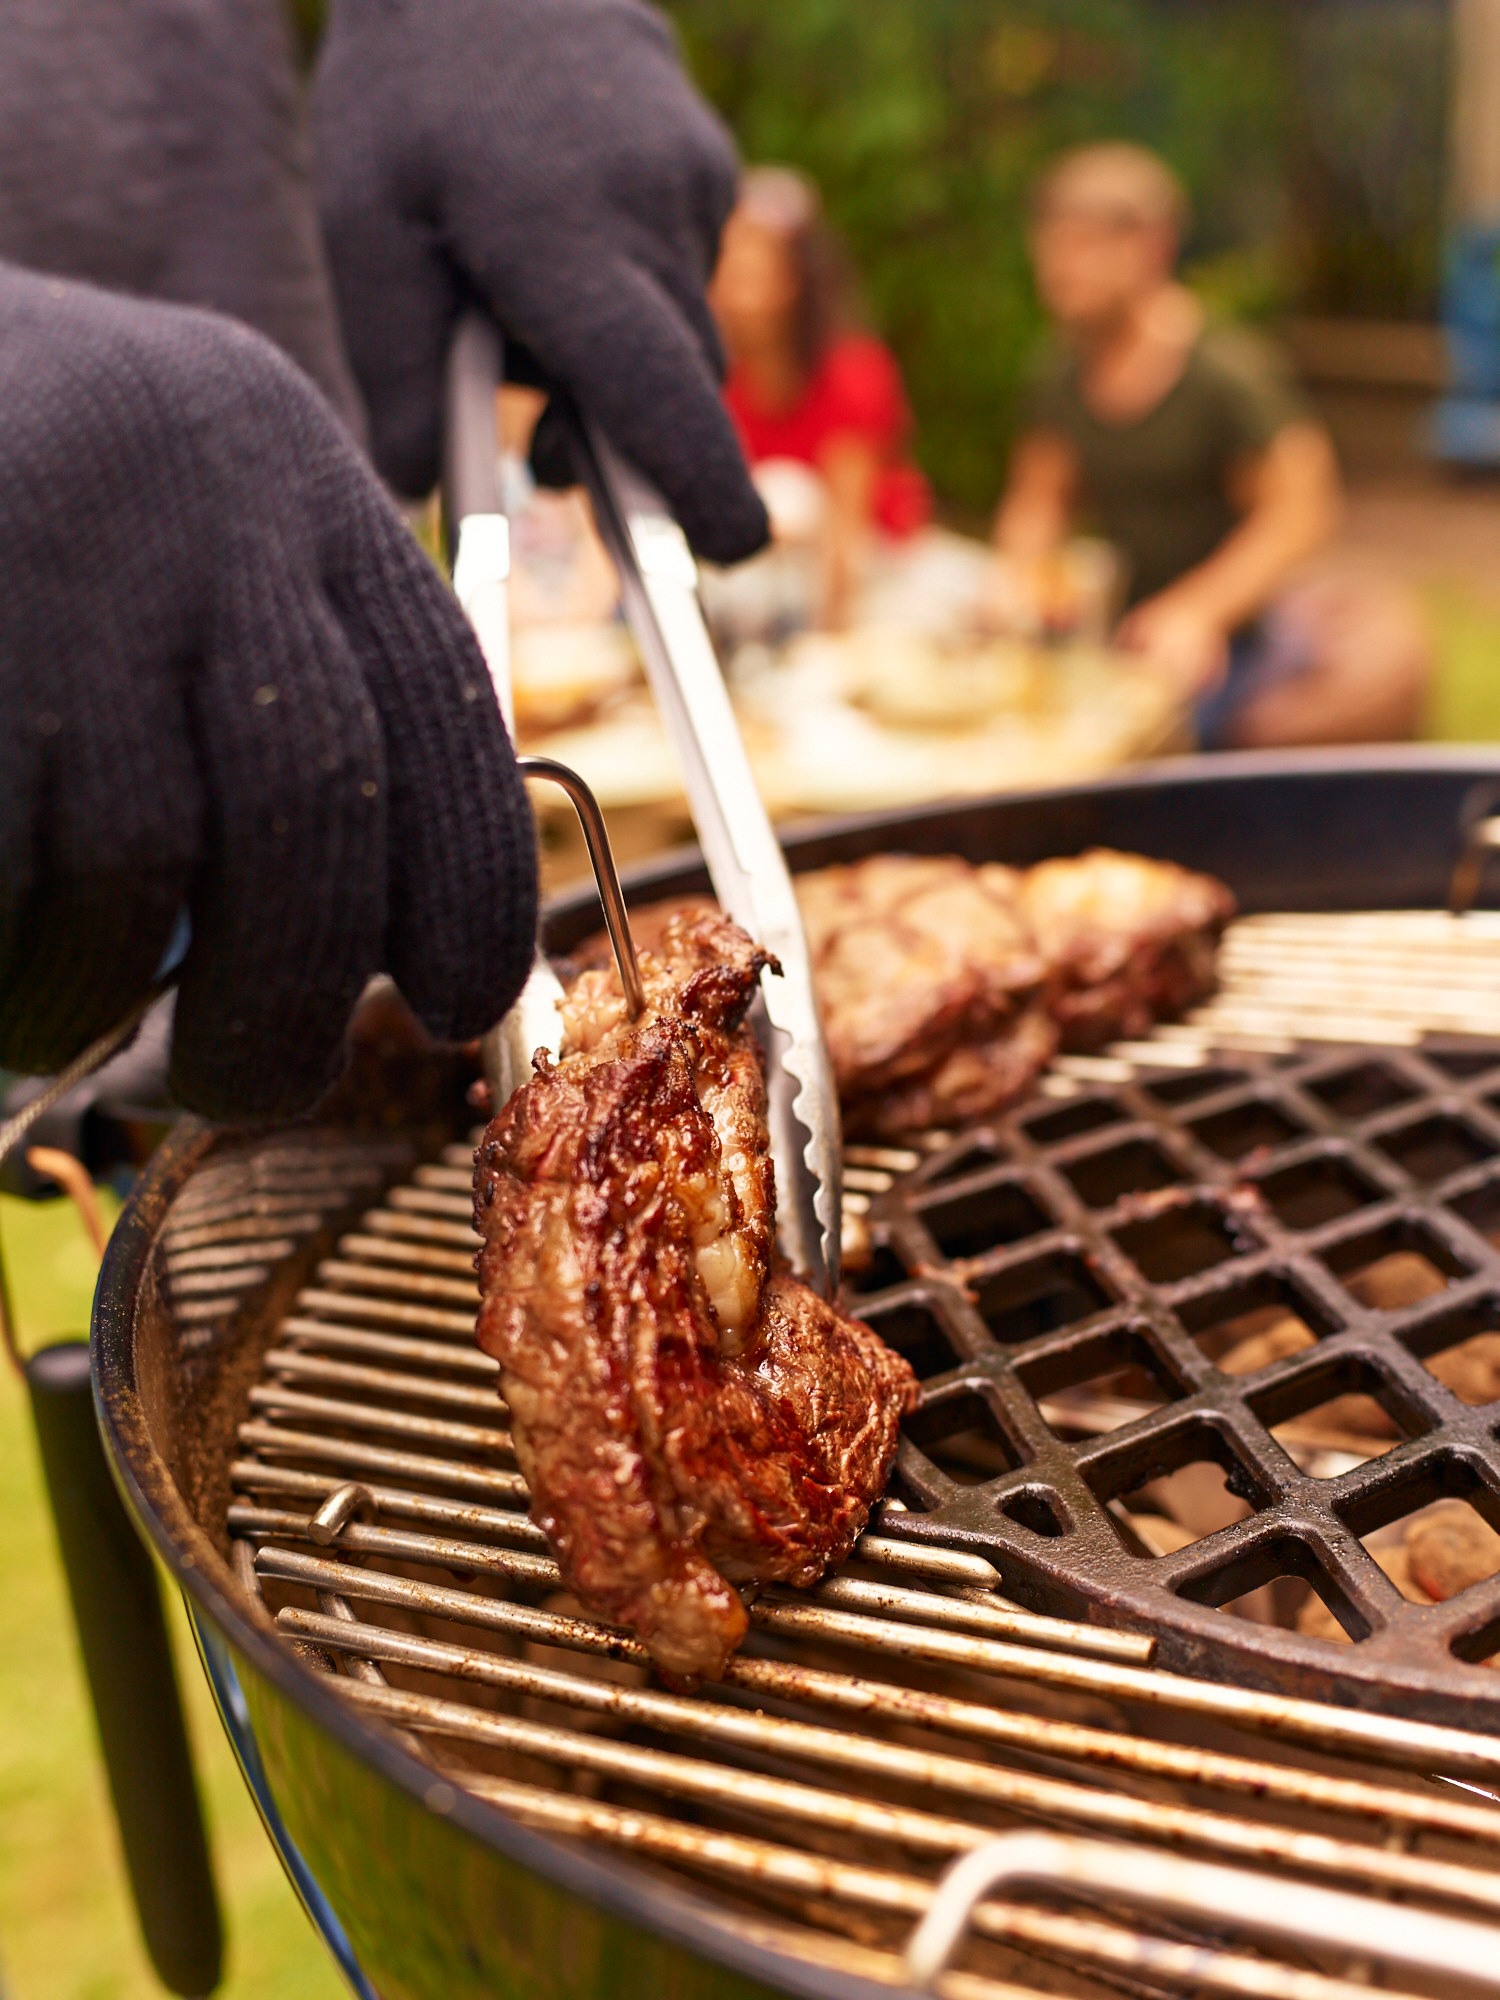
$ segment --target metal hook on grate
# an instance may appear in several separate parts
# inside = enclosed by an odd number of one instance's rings
[[[1020,1883],[1096,1893],[1201,1919],[1204,1915],[1252,1931],[1368,1956],[1432,1974],[1464,1979],[1472,1990],[1500,1993],[1500,1931],[1490,1926],[1207,1863],[1149,1848],[1042,1834],[1007,1834],[970,1851],[943,1873],[928,1910],[908,1941],[904,1962],[912,1986],[931,1991],[991,1891]],[[1154,1940],[1137,1938],[1142,1972],[1149,1972]]]
[[[1481,888],[1486,861],[1490,852],[1500,847],[1500,816],[1492,815],[1478,820],[1469,828],[1462,852],[1451,877],[1448,898],[1449,913],[1456,917],[1464,916],[1473,908]]]
[[[523,776],[553,782],[569,796],[581,823],[623,989],[630,1019],[637,1019],[647,1004],[628,922],[626,907],[601,808],[587,783],[569,767],[548,757],[530,756],[517,759]]]
[[[330,1547],[335,1544],[341,1532],[353,1519],[371,1519],[376,1513],[376,1503],[368,1488],[357,1482],[347,1482],[330,1493],[309,1520],[308,1531],[310,1538],[319,1546]]]
[[[1500,844],[1500,787],[1491,781],[1472,786],[1465,797],[1459,819],[1462,847],[1450,879],[1446,906],[1451,916],[1458,917],[1468,914],[1476,903],[1482,884],[1487,858]]]

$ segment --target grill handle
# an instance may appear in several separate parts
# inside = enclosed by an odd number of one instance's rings
[[[149,1956],[164,1986],[192,2000],[213,1993],[221,1978],[223,1937],[207,1841],[156,1572],[112,1482],[101,1442],[93,1401],[87,1343],[71,1340],[44,1347],[24,1364],[41,1460],[132,1892]]]

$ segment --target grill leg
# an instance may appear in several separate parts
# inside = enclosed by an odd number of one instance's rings
[[[75,1341],[48,1346],[24,1365],[43,1467],[129,1878],[144,1939],[157,1973],[169,1991],[198,2000],[219,1986],[223,1931],[156,1573],[111,1481],[94,1414],[87,1344]]]

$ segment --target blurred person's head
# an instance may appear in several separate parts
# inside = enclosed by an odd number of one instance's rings
[[[849,284],[842,249],[823,219],[820,200],[811,180],[789,168],[760,167],[747,170],[741,180],[737,203],[725,227],[709,298],[731,361],[770,350],[786,355],[803,375],[811,372],[849,318]]]
[[[1189,209],[1181,182],[1163,160],[1141,146],[1117,143],[1090,146],[1068,153],[1052,165],[1037,184],[1032,201],[1030,246],[1039,294],[1046,309],[1065,331],[1085,336],[1105,332],[1122,321],[1171,281]]]

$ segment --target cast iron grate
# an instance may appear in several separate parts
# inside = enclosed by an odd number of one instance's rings
[[[1439,1380],[1432,1359],[1500,1328],[1500,1043],[1431,1041],[1414,1048],[1312,1045],[1214,1053],[1197,1069],[1153,1067],[1144,1044],[1130,1063],[1084,1063],[1071,1100],[1038,1099],[951,1139],[872,1195],[868,1218],[876,1250],[858,1309],[911,1359],[923,1381],[923,1407],[906,1429],[889,1526],[986,1555],[1015,1599],[1051,1613],[1104,1617],[1153,1631],[1164,1663],[1276,1688],[1381,1706],[1398,1690],[1435,1718],[1500,1721],[1500,1687],[1472,1666],[1500,1643],[1500,1574],[1437,1604],[1408,1601],[1366,1542],[1431,1502],[1458,1497],[1500,1529],[1500,1406]],[[1157,1551],[1135,1526],[1154,1482],[1188,1474],[1222,1523]],[[1268,1585],[1283,1610],[1315,1592],[1351,1644],[1265,1623]]]

